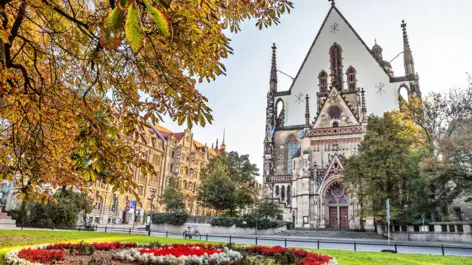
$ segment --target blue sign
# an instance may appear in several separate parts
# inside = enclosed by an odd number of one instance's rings
[[[130,201],[129,204],[130,211],[128,212],[134,212],[136,208],[136,201]]]

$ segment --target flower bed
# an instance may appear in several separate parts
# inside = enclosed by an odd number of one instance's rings
[[[242,246],[227,245],[231,248],[213,244],[183,244],[161,245],[157,242],[149,245],[140,245],[133,243],[110,242],[89,244],[82,242],[80,244],[62,243],[11,251],[5,255],[5,263],[11,265],[73,264],[137,264],[141,265],[150,264],[156,265],[173,264],[202,264],[221,265],[259,264],[254,260],[263,259],[262,263],[304,265],[339,265],[334,258],[301,249],[289,248],[278,246],[273,247],[261,246]],[[89,251],[90,247],[94,251]]]

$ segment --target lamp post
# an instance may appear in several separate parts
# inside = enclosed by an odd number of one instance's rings
[[[406,227],[407,239],[409,242],[409,238],[408,223],[408,205],[406,204],[405,203],[404,207],[406,222]]]
[[[153,205],[153,201],[155,197],[156,190],[155,188],[151,188],[151,195],[149,199],[150,200],[151,208],[151,213],[149,221],[149,236],[151,232],[152,221]]]

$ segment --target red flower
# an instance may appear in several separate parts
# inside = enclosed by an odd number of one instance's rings
[[[155,256],[160,256],[171,255],[176,257],[185,256],[202,256],[206,253],[207,255],[211,255],[215,253],[220,253],[224,250],[213,249],[215,245],[189,244],[183,245],[185,244],[174,244],[171,246],[167,246],[158,248],[146,249],[141,249],[140,252],[142,254],[152,254]]]
[[[34,263],[36,262],[41,263],[48,263],[54,261],[60,261],[64,260],[64,251],[60,250],[49,250],[31,249],[27,248],[29,249],[24,249],[19,252],[18,257]]]

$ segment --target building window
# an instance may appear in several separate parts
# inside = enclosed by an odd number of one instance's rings
[[[281,191],[281,199],[284,200],[285,200],[285,186],[282,186]]]
[[[279,186],[276,186],[275,193],[276,197],[280,196],[279,195]]]
[[[340,46],[336,43],[334,43],[331,47],[329,52],[330,54],[330,61],[332,80],[333,85],[339,90],[342,90],[343,81],[342,60],[342,50]]]
[[[324,70],[320,72],[318,76],[319,80],[319,91],[322,92],[326,92],[328,87],[328,80],[327,82],[328,76],[327,74]]]
[[[336,121],[333,122],[333,127],[336,127],[334,128],[339,127],[339,123]]]
[[[351,90],[355,90],[356,88],[356,69],[351,66],[350,66],[347,71],[346,73],[348,80],[348,89]]]
[[[292,173],[292,159],[296,153],[298,149],[298,143],[297,139],[293,136],[292,136],[288,139],[287,144],[287,174],[291,175]]]
[[[328,109],[328,114],[331,119],[339,119],[341,115],[341,109],[337,106],[330,106]]]

